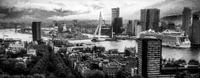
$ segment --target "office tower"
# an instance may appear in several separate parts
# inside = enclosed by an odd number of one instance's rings
[[[193,22],[191,20],[192,16],[192,12],[190,8],[186,7],[185,6],[183,12],[182,25],[182,30],[186,32],[185,33],[187,36],[189,33],[189,26],[191,26],[191,22]]]
[[[127,34],[130,36],[134,36],[135,34],[135,27],[132,20],[129,20],[127,26]]]
[[[32,22],[32,31],[33,41],[37,41],[41,40],[41,22]]]
[[[111,21],[113,22],[115,18],[118,18],[119,16],[119,10],[121,9],[117,8],[112,8],[112,17]]]
[[[156,78],[154,77],[160,74],[161,62],[162,46],[161,47],[162,41],[160,39],[152,38],[141,38],[137,40],[138,44],[138,55],[139,53],[138,58],[138,74],[144,77],[145,78]]]
[[[120,18],[115,18],[113,22],[113,26],[112,26],[114,34],[117,35],[122,33],[122,29],[120,28],[124,25],[123,24],[121,16]]]
[[[200,33],[199,35],[200,31],[200,25],[199,27],[200,23],[200,19],[199,21],[200,17],[200,14],[198,14],[194,13],[192,19],[193,17],[192,22],[192,26],[190,28],[190,32],[189,36],[191,43],[191,47],[200,47]]]
[[[154,31],[159,31],[159,25],[160,11],[159,9],[143,9],[141,10],[141,14],[140,18],[142,27],[142,31],[145,31],[151,29],[156,30]]]
[[[115,18],[119,18],[119,10],[121,9],[117,8],[112,8],[111,11],[112,11],[111,24],[111,32],[112,32],[116,33],[113,31],[117,31],[115,29],[117,28],[114,28],[116,24],[114,24]],[[113,34],[110,34],[110,37],[113,37]]]

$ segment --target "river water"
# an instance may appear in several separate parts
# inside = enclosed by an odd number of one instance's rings
[[[200,49],[179,49],[169,48],[163,47],[162,50],[162,57],[168,59],[168,58],[172,59],[172,58],[176,60],[181,59],[183,59],[187,61],[187,62],[192,59],[199,60],[200,62]],[[69,42],[74,43],[89,43],[94,44],[98,46],[104,46],[106,50],[113,49],[118,49],[118,51],[123,52],[125,47],[135,47],[137,46],[137,42],[134,40],[126,40],[112,41],[96,42],[91,42],[91,40],[89,39],[85,40],[69,40]],[[6,29],[2,30],[1,28],[0,33],[0,38],[18,38],[23,40],[21,41],[30,41],[32,40],[32,36],[29,34],[16,33],[13,29]],[[48,39],[44,37],[43,37],[43,39]],[[90,37],[91,37],[91,35],[87,35]]]

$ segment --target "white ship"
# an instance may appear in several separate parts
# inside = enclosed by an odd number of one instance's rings
[[[186,36],[180,32],[173,31],[169,30],[164,30],[166,31],[162,32],[162,45],[167,47],[182,48],[190,48],[190,42],[188,36]]]
[[[190,48],[190,42],[188,36],[183,35],[181,32],[177,32],[172,30],[166,30],[160,33],[157,33],[152,30],[147,30],[149,31],[145,31],[141,32],[139,38],[143,38],[152,36],[159,39],[162,39],[162,46],[165,47],[180,48]]]

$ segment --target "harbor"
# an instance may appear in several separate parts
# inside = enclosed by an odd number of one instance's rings
[[[188,61],[192,59],[199,60],[200,62],[200,49],[193,49],[189,48],[183,49],[173,48],[167,47],[163,47],[162,50],[162,56],[163,58],[172,59],[176,59],[176,60],[180,59],[184,59],[184,60]],[[106,50],[113,49],[118,49],[119,52],[123,52],[124,50],[124,48],[129,47],[137,47],[137,44],[135,40],[126,40],[110,41],[94,42],[91,41],[91,40],[93,36],[93,34],[83,34],[86,35],[91,39],[79,40],[68,40],[69,42],[74,43],[85,43],[94,44],[98,46],[102,46],[105,47]],[[4,38],[18,38],[22,40],[23,41],[30,41],[32,40],[32,36],[29,34],[24,34],[15,32],[14,29],[4,29],[6,30],[2,30],[1,29],[0,34],[9,35]],[[47,39],[47,40],[50,38],[43,37],[43,39]],[[3,35],[1,35],[1,38],[3,38]],[[15,34],[15,35],[12,34],[16,33]],[[7,32],[6,34],[4,33]]]

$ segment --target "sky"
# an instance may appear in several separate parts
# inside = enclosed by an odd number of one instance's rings
[[[120,16],[124,18],[125,19],[130,19],[137,18],[140,16],[138,15],[134,15],[132,18],[130,15],[143,8],[165,1],[166,0],[0,0],[0,18],[12,18],[17,17],[33,19],[41,18],[57,20],[61,20],[66,19],[64,20],[70,19],[68,20],[75,19],[98,19],[99,13],[101,12],[104,19],[108,20],[111,19],[111,8],[119,7],[120,9]]]

